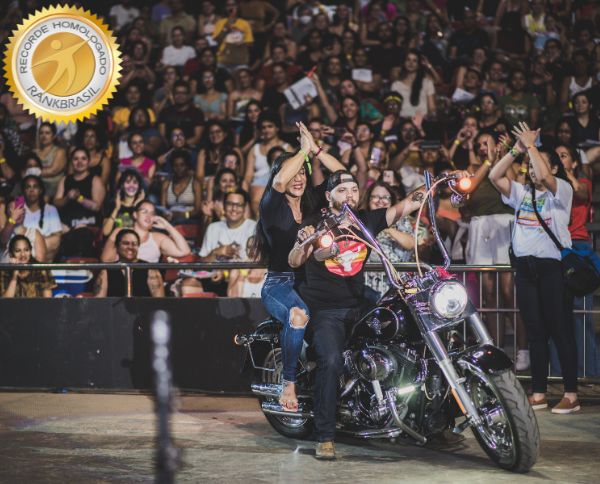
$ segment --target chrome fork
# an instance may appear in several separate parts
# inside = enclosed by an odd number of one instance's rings
[[[440,337],[436,332],[431,331],[424,334],[424,338],[437,361],[440,368],[444,374],[455,396],[469,421],[474,424],[480,425],[483,422],[464,385],[465,377],[460,377],[456,370],[452,361],[449,357],[445,347]]]

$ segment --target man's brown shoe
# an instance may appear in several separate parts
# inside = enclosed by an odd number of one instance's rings
[[[548,407],[548,403],[546,398],[545,397],[540,400],[534,400],[533,396],[532,395],[528,397],[529,402],[532,407],[533,410],[539,410],[544,409]]]
[[[575,412],[580,410],[580,405],[579,400],[572,402],[567,398],[563,398],[556,406],[551,409],[551,412],[557,414],[567,414]]]
[[[336,460],[336,455],[333,441],[328,441],[326,442],[319,442],[316,447],[315,458],[322,460]]]

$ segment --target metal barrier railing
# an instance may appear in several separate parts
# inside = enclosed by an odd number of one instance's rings
[[[494,266],[452,265],[449,270],[461,278],[468,291],[472,301],[483,315],[496,342],[512,354],[515,360],[519,344],[518,338],[521,331],[525,331],[519,324],[519,312],[515,304],[517,294],[512,283],[512,301],[502,301],[501,274],[514,271],[510,266]],[[224,262],[202,263],[197,262],[175,263],[52,263],[18,264],[19,270],[79,270],[84,269],[92,271],[107,270],[123,270],[126,278],[126,297],[132,297],[132,271],[139,269],[151,269],[166,270],[171,269],[203,271],[241,269],[265,269],[263,265],[250,262]],[[588,296],[581,301],[582,307],[574,309],[577,346],[580,354],[579,373],[581,382],[600,383],[600,352],[595,338],[594,315],[599,314],[600,309],[594,309],[593,296]],[[490,291],[485,291],[483,274],[491,274],[495,276],[492,281],[494,301],[489,301]],[[400,271],[417,271],[417,266],[413,263],[401,263],[394,266]],[[512,344],[505,339],[507,318],[512,324]],[[383,271],[383,264],[367,263],[365,267],[367,271]],[[551,367],[551,380],[559,379],[559,376],[552,376],[558,363],[554,352],[553,363]],[[0,263],[0,270],[15,270],[15,264]],[[518,375],[526,379],[526,375]]]

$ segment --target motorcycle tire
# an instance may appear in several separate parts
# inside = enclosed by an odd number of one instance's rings
[[[274,415],[264,413],[265,416],[270,425],[279,433],[285,437],[302,440],[309,439],[313,434],[313,425],[311,419],[299,417]],[[272,372],[266,371],[262,371],[261,379],[263,383],[281,383],[282,379],[281,348],[275,348],[268,353],[263,364],[265,368],[276,370]],[[259,401],[261,403],[270,397],[262,397]]]
[[[479,444],[491,459],[501,468],[518,473],[527,473],[536,462],[539,455],[540,440],[538,424],[534,412],[520,383],[512,371],[508,370],[493,375],[478,371],[468,372],[466,386],[474,403],[481,415],[485,415],[483,424],[479,426],[473,426],[472,430]],[[482,399],[482,391],[487,399]]]

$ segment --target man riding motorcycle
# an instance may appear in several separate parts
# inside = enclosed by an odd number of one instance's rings
[[[333,440],[335,436],[337,387],[343,368],[343,356],[346,325],[356,320],[360,306],[363,301],[364,281],[364,264],[371,250],[365,243],[338,237],[337,254],[324,260],[315,257],[317,242],[302,244],[314,233],[317,220],[309,219],[298,233],[298,240],[289,255],[289,265],[295,269],[305,263],[306,278],[298,290],[313,315],[308,325],[317,359],[317,368],[314,401],[314,422],[317,441],[316,459],[336,459]],[[425,190],[422,186],[394,206],[369,212],[362,211],[357,214],[373,236],[392,225],[400,218],[418,210],[425,196]],[[329,176],[326,194],[330,212],[337,216],[345,203],[354,210],[359,204],[359,187],[356,179],[349,171],[339,170]],[[355,226],[346,223],[339,226],[340,234],[353,232],[363,238],[362,232]]]

